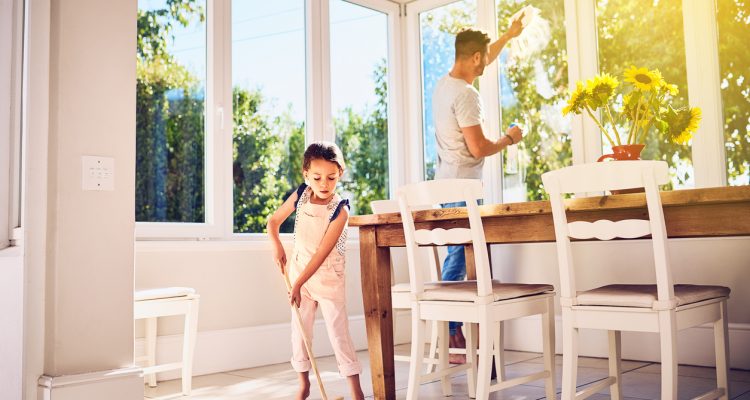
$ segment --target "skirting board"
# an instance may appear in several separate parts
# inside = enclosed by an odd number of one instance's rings
[[[288,362],[291,356],[290,335],[290,323],[244,328],[198,332],[194,364],[194,376]],[[678,361],[683,364],[713,366],[714,362],[712,328],[702,326],[681,331],[678,335]],[[509,350],[541,352],[541,341],[540,316],[516,319],[505,324],[505,347]],[[659,352],[658,336],[654,334],[623,332],[623,359],[658,362]],[[750,324],[730,323],[730,361],[733,368],[750,369]],[[579,344],[580,356],[607,357],[607,337],[604,331],[581,330]],[[157,363],[178,361],[181,357],[182,335],[158,336],[157,345]],[[410,311],[400,311],[394,314],[395,336],[393,341],[397,344],[410,342]],[[328,356],[333,354],[322,319],[316,319],[314,335],[314,349],[316,356]],[[367,348],[364,316],[349,317],[352,337],[358,351]],[[556,353],[561,353],[561,321],[559,315],[556,319]],[[169,371],[158,375],[159,380],[179,379],[179,371]],[[135,353],[139,355],[144,353],[144,339],[136,339]]]
[[[713,327],[709,324],[678,331],[677,340],[678,363],[701,366],[715,366]],[[541,316],[520,318],[505,323],[505,348],[510,350],[542,352],[541,323]],[[659,336],[653,333],[622,332],[622,359],[658,362],[660,357]],[[730,367],[750,370],[750,323],[729,323]],[[608,342],[606,331],[583,329],[579,331],[579,356],[607,358]],[[561,354],[562,345],[561,316],[556,316],[556,353]]]
[[[290,323],[253,327],[199,332],[197,336],[193,372],[195,376],[289,362],[291,355],[291,330]],[[158,336],[157,341],[157,364],[180,361],[183,335]],[[313,349],[316,357],[328,356],[334,354],[328,339],[324,321],[319,317],[315,322],[314,329]],[[410,342],[410,311],[399,311],[394,314],[394,342],[398,344]],[[364,315],[349,316],[351,334],[356,350],[363,350],[367,348],[367,342]],[[157,380],[169,380],[179,378],[180,371],[176,370],[157,374]],[[135,343],[135,355],[139,356],[145,353],[145,341],[140,337]]]
[[[141,375],[141,369],[133,367],[122,369],[56,377],[42,375],[38,381],[37,400],[70,400],[93,399],[124,400],[142,399],[144,391],[143,382]]]

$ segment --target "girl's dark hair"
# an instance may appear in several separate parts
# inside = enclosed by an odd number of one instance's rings
[[[303,164],[303,170],[309,170],[312,160],[319,159],[325,160],[331,162],[336,163],[342,173],[345,169],[344,157],[340,149],[335,143],[322,141],[320,142],[315,142],[309,145],[304,153]]]

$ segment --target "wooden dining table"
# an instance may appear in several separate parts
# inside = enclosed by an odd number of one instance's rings
[[[399,213],[386,214],[351,216],[349,225],[359,228],[362,291],[374,394],[376,399],[395,399],[393,320],[391,297],[391,265],[390,248],[406,246]],[[750,186],[726,187],[661,191],[668,237],[674,238],[737,236],[750,236]],[[496,244],[553,242],[555,238],[549,201],[533,201],[521,203],[491,204],[479,206],[487,243]],[[647,219],[645,194],[633,193],[572,199],[566,200],[569,221],[583,221],[635,219]],[[467,211],[463,207],[427,210],[414,213],[416,228],[442,228],[468,227]],[[467,274],[471,277],[472,249],[467,246]]]

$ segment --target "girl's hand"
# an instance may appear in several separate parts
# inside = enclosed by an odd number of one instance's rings
[[[301,287],[296,284],[292,287],[292,291],[289,294],[290,305],[292,305],[298,308],[299,308],[301,300]]]
[[[279,267],[281,274],[285,274],[285,268],[287,261],[284,249],[282,245],[274,246],[272,257],[276,265]]]

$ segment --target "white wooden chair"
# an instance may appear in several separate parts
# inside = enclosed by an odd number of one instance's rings
[[[482,222],[477,204],[482,195],[481,181],[466,179],[446,179],[422,182],[401,187],[397,193],[404,228],[410,277],[410,291],[412,306],[412,353],[407,393],[407,399],[417,399],[421,383],[440,377],[444,396],[452,394],[449,375],[467,369],[468,391],[471,398],[487,399],[490,392],[545,378],[547,398],[554,398],[556,394],[554,379],[554,288],[547,284],[523,284],[501,283],[491,279],[488,254]],[[502,345],[499,341],[498,322],[538,314],[542,315],[544,358],[544,371],[520,377],[490,385],[491,360],[493,355],[499,361]],[[425,282],[422,269],[417,262],[417,250],[420,245],[447,245],[473,245],[477,279],[454,282]],[[466,333],[467,364],[449,367],[447,357],[441,357],[438,371],[420,376],[422,358],[420,353],[425,341],[425,323],[428,320],[465,322]],[[435,204],[448,203],[466,201],[470,228],[430,229],[429,225],[416,226],[413,211]],[[479,336],[479,358],[474,350],[473,335],[473,324],[478,324]],[[447,338],[441,338],[438,348],[447,343]],[[439,213],[441,209],[430,210],[430,214]]]
[[[621,399],[621,331],[654,332],[660,334],[661,354],[661,399],[677,399],[678,380],[676,338],[677,330],[712,322],[714,329],[718,388],[697,398],[702,399],[727,399],[728,393],[727,369],[728,365],[727,308],[728,288],[719,286],[687,285],[673,284],[662,205],[657,185],[667,183],[669,179],[667,163],[661,161],[618,161],[614,162],[578,165],[546,173],[542,177],[545,188],[550,196],[555,229],[560,274],[563,333],[563,369],[562,400],[583,399],[609,386],[612,399]],[[638,238],[650,235],[653,246],[655,273],[655,285],[613,284],[582,291],[577,287],[570,238],[608,240],[615,238]],[[649,220],[633,219],[614,222],[606,220],[591,222],[577,221],[568,223],[562,196],[566,193],[590,193],[644,187]],[[580,328],[608,330],[609,339],[609,377],[577,393],[576,389],[578,332]]]
[[[448,335],[448,329],[447,324],[441,324],[437,321],[433,321],[430,332],[429,350],[424,360],[427,365],[426,369],[427,373],[433,372],[436,365],[439,361],[437,349],[439,334]],[[394,310],[401,309],[411,309],[410,287],[408,283],[395,283],[395,278],[394,269],[391,267],[391,291],[392,307]],[[429,272],[430,280],[435,281],[441,280],[441,271],[440,262],[437,247],[432,246],[429,251],[425,251],[421,254],[427,259],[426,266]],[[399,213],[399,208],[397,200],[374,200],[369,203],[374,214]],[[411,355],[394,355],[394,360],[402,362],[411,362]],[[456,351],[460,349],[448,349]]]
[[[143,373],[150,387],[156,387],[156,373],[179,369],[181,369],[182,385],[182,395],[189,395],[191,391],[193,359],[197,329],[197,321],[199,305],[199,296],[193,288],[177,287],[169,287],[134,291],[134,320],[145,319],[146,331],[145,335],[146,349],[146,355],[135,359],[136,362],[146,361],[146,365],[143,369]],[[182,354],[182,360],[178,362],[156,365],[157,317],[184,315],[184,330]]]

